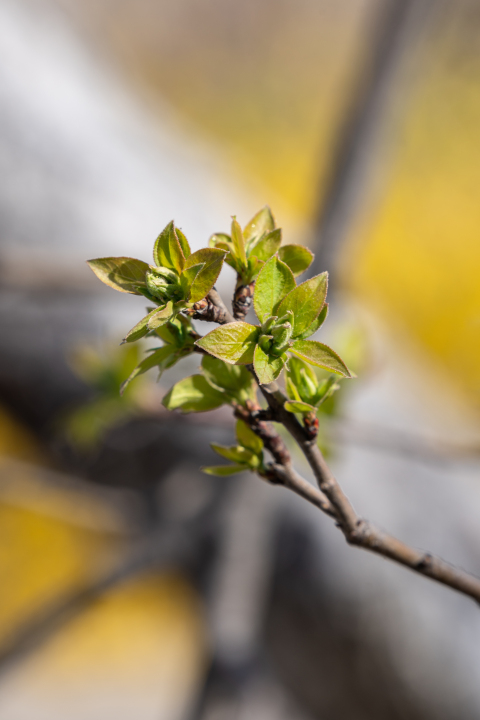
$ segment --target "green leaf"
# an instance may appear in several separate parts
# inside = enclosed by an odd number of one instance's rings
[[[282,240],[281,229],[276,229],[260,239],[251,251],[251,255],[254,256],[260,260],[265,262],[271,258],[279,250]]]
[[[247,260],[246,256],[245,243],[243,235],[241,228],[239,224],[235,218],[233,218],[232,223],[231,229],[231,233],[233,248],[233,253],[240,262],[243,267],[247,268]]]
[[[248,468],[242,465],[229,465],[227,466],[218,466],[202,467],[201,469],[204,473],[216,476],[227,476],[242,472],[245,472]]]
[[[162,325],[155,329],[155,332],[165,343],[173,345],[174,347],[178,347],[178,335],[175,328],[172,325],[170,321]]]
[[[318,388],[315,400],[315,404],[318,408],[321,405],[329,398],[338,390],[341,388],[335,377],[332,375],[327,378],[323,380],[321,384]]]
[[[94,273],[102,282],[110,287],[119,291],[132,294],[141,295],[138,286],[145,286],[145,275],[149,268],[148,264],[136,259],[125,257],[106,257],[87,261],[87,263]]]
[[[162,404],[169,410],[180,409],[183,413],[196,412],[205,412],[219,407],[225,403],[227,399],[225,395],[211,386],[203,375],[193,375],[182,380],[174,385],[162,400]]]
[[[250,284],[257,276],[259,272],[264,264],[265,263],[254,256],[250,256],[247,261],[248,269],[242,272],[242,280],[244,285]]]
[[[315,413],[316,409],[315,407],[306,403],[299,401],[287,401],[284,405],[285,410],[292,413],[304,414]]]
[[[171,317],[173,313],[173,304],[170,300],[165,307],[161,309],[154,311],[149,314],[149,318],[147,322],[149,330],[154,330],[167,322]]]
[[[291,244],[281,247],[278,251],[279,258],[289,266],[295,277],[296,277],[306,271],[313,261],[314,255],[308,248],[300,245]]]
[[[290,349],[291,352],[309,363],[348,378],[353,377],[343,361],[332,349],[325,345],[316,341],[304,340],[297,340]]]
[[[127,379],[121,386],[120,394],[123,394],[126,388],[132,380],[153,368],[160,365],[175,352],[175,348],[169,345],[167,345],[153,352],[146,358],[140,362]]]
[[[249,426],[243,420],[238,420],[236,424],[236,434],[239,444],[252,452],[256,455],[259,455],[263,449],[263,442],[259,436],[255,434]]]
[[[158,297],[156,297],[150,292],[146,286],[138,285],[137,288],[138,293],[136,294],[142,295],[151,302],[155,302],[158,306],[161,302]]]
[[[143,337],[152,329],[148,327],[149,320],[158,312],[165,312],[165,309],[160,310],[158,308],[154,308],[131,329],[124,338],[123,342],[134,342]]]
[[[328,285],[328,273],[325,272],[310,279],[302,283],[291,291],[282,301],[278,308],[277,315],[282,316],[290,310],[293,312],[293,330],[292,337],[296,338],[310,327],[319,314],[324,304]]]
[[[191,250],[187,239],[183,232],[178,228],[174,228],[181,248],[185,259],[189,257],[191,253]]]
[[[258,238],[265,233],[269,233],[275,229],[275,222],[269,206],[264,206],[249,222],[245,227],[243,233],[244,238],[247,242],[255,238]]]
[[[285,362],[284,358],[270,356],[265,353],[258,344],[255,349],[254,358],[254,366],[256,374],[260,384],[268,384],[274,381],[281,372],[284,366]]]
[[[231,253],[228,253],[225,258],[225,262],[231,267],[238,273],[242,270],[242,268],[239,261],[235,259]]]
[[[256,283],[254,297],[254,306],[256,314],[261,322],[265,316],[274,315],[283,298],[295,288],[295,281],[292,273],[288,266],[276,257],[273,257],[265,263],[258,276]]]
[[[227,391],[231,393],[239,390],[247,388],[254,382],[251,373],[242,365],[231,365],[211,355],[204,355],[201,364],[203,373],[209,382],[219,388]]]
[[[196,277],[200,270],[204,267],[205,263],[200,263],[191,267],[184,269],[180,276],[180,283],[183,290],[187,299],[190,295],[190,289]]]
[[[294,401],[303,401],[298,390],[289,373],[287,373],[285,385],[287,394],[290,399]],[[289,358],[289,366],[291,362],[291,360],[294,358]]]
[[[325,303],[317,318],[313,322],[304,332],[299,334],[296,339],[302,340],[306,339],[312,335],[322,326],[326,319],[328,314],[328,303]]]
[[[209,242],[209,247],[213,248],[217,248],[224,249],[229,252],[231,251],[233,246],[231,237],[224,233],[215,233],[210,237]]]
[[[216,281],[220,273],[225,255],[225,251],[220,249],[212,248],[203,248],[191,254],[185,263],[185,271],[199,263],[204,263],[204,266],[196,276],[190,289],[190,302],[195,303],[204,298],[212,288]]]
[[[179,273],[183,270],[185,263],[185,258],[181,248],[179,240],[175,231],[174,223],[172,220],[160,234],[155,242],[153,254],[154,260],[157,266],[173,269]]]
[[[253,355],[256,343],[261,329],[244,322],[233,322],[217,328],[213,330],[202,338],[196,341],[197,345],[205,350],[212,355],[230,364],[250,364],[253,360]]]
[[[298,394],[298,398],[291,399],[298,399],[309,404],[316,404],[315,400],[317,396],[319,386],[317,376],[311,367],[305,362],[299,358],[295,357],[290,357],[288,364],[287,381],[291,380],[295,386],[296,390]]]
[[[240,446],[227,447],[214,443],[210,443],[211,448],[222,457],[233,462],[248,465],[250,465],[254,456],[251,451]]]
[[[217,252],[222,252],[222,256],[220,256],[202,269],[198,274],[192,284],[190,291],[190,302],[197,302],[207,296],[210,291],[213,287],[219,275],[222,268],[225,255],[222,250]]]

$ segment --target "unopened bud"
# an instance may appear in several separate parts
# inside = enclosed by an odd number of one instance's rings
[[[280,325],[276,325],[271,331],[274,341],[274,346],[279,346],[289,342],[292,335],[292,325],[288,322],[283,323],[285,324]]]
[[[318,385],[316,385],[312,378],[308,376],[303,367],[300,372],[300,376],[301,384],[300,392],[302,397],[306,402],[310,403],[316,395],[318,390]]]
[[[264,334],[260,336],[258,343],[260,347],[263,351],[264,353],[269,354],[272,346],[272,341],[273,339],[271,335],[266,335]]]
[[[262,324],[261,328],[263,334],[268,334],[271,328],[276,324],[277,320],[277,316],[271,316],[266,318]]]
[[[269,354],[275,357],[279,357],[281,356],[291,347],[292,343],[293,342],[289,341],[287,342],[286,342],[282,345],[274,344],[271,349]],[[284,359],[285,361],[289,358],[285,355]]]
[[[145,276],[146,285],[151,294],[163,301],[178,300],[182,298],[183,292],[179,281],[179,277],[175,271],[165,268],[158,268],[150,267]]]
[[[290,309],[285,315],[277,319],[277,323],[275,323],[279,325],[288,322],[292,325],[293,319],[293,313]]]

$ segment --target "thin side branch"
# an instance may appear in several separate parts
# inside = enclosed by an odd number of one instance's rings
[[[263,418],[271,419],[271,414],[264,411],[257,405],[248,401],[246,407],[234,403],[234,415],[248,424],[251,428],[262,440],[266,448],[274,458],[274,462],[269,464],[266,470],[258,473],[262,478],[273,484],[281,485],[291,490],[329,515],[336,518],[336,513],[330,502],[325,495],[296,473],[292,465],[290,454],[282,438],[272,425]]]
[[[337,523],[349,544],[366,549],[403,565],[418,573],[437,581],[465,594],[480,602],[480,579],[451,565],[427,552],[420,551],[410,547],[394,537],[376,528],[369,522],[359,517],[335,478],[317,445],[305,438],[305,431],[292,414],[285,411],[283,405],[286,399],[275,382],[268,386],[259,386],[272,411],[274,420],[282,423],[298,443],[311,467],[321,490],[330,501],[337,517]]]
[[[287,488],[306,500],[327,514],[336,519],[336,514],[334,509],[330,502],[323,493],[314,487],[297,473],[290,465],[288,467],[274,463],[269,466],[270,475],[268,479],[275,484],[281,485]]]
[[[242,406],[237,403],[233,404],[235,417],[242,420],[250,426],[251,428],[262,440],[266,449],[270,452],[275,461],[281,466],[291,466],[291,456],[283,440],[278,433],[270,423],[265,421],[263,412],[259,406],[247,400],[246,407]]]

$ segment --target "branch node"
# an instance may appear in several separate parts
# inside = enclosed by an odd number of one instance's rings
[[[187,311],[190,316],[195,320],[199,320],[221,324],[228,323],[226,309],[219,307],[212,303],[209,297],[207,297],[194,304],[192,308]]]
[[[431,569],[433,564],[433,557],[430,553],[426,552],[423,556],[418,562],[416,565],[416,568],[421,571],[427,571]]]
[[[255,283],[253,282],[247,285],[241,285],[237,287],[234,293],[232,304],[234,318],[237,320],[244,321],[252,304]]]
[[[276,463],[283,465],[289,465],[291,462],[291,456],[282,438],[270,423],[259,419],[259,414],[264,412],[258,405],[250,400],[247,400],[245,407],[237,403],[233,403],[235,417],[242,420],[250,426],[251,428],[262,440],[266,449],[271,453]]]

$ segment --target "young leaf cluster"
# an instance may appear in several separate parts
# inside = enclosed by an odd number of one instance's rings
[[[292,413],[311,414],[336,387],[332,379],[320,386],[305,362],[344,377],[351,377],[349,370],[339,356],[325,344],[309,339],[321,326],[327,317],[326,297],[328,281],[327,273],[320,274],[297,285],[295,278],[307,269],[314,257],[308,249],[298,245],[281,246],[281,230],[276,227],[270,208],[264,207],[242,229],[234,217],[230,235],[218,233],[210,238],[210,246],[192,253],[185,235],[171,221],[156,239],[153,250],[153,265],[132,258],[112,257],[88,261],[91,269],[107,285],[121,292],[143,295],[155,304],[128,334],[123,342],[132,343],[147,335],[163,340],[163,346],[151,348],[122,385],[122,392],[133,380],[152,368],[158,368],[160,374],[187,355],[195,351],[204,353],[200,373],[180,380],[165,396],[163,403],[167,409],[179,409],[183,412],[202,412],[228,404],[246,405],[247,401],[256,402],[255,381],[246,366],[253,365],[258,383],[268,384],[277,378],[289,361],[287,384],[289,395],[288,408]],[[207,297],[218,277],[224,260],[238,272],[237,283],[255,285],[253,303],[259,323],[255,325],[240,321],[225,323],[200,338],[192,324],[192,308]]]
[[[162,400],[166,408],[187,413],[211,410],[225,404],[232,405],[237,419],[236,444],[230,447],[212,443],[213,450],[230,464],[202,468],[208,474],[225,476],[248,470],[270,482],[286,486],[333,518],[349,543],[368,549],[464,593],[480,602],[480,580],[425,552],[415,550],[359,517],[330,471],[320,451],[318,412],[326,413],[336,398],[332,396],[338,386],[333,375],[320,381],[312,366],[345,378],[353,377],[342,359],[330,347],[311,338],[327,319],[327,273],[319,274],[297,285],[295,278],[309,267],[313,255],[300,245],[281,246],[281,231],[276,228],[270,209],[265,207],[242,229],[234,217],[230,235],[218,234],[210,238],[210,246],[192,254],[185,235],[170,222],[154,243],[154,265],[128,257],[99,258],[88,263],[101,282],[121,292],[143,295],[154,305],[124,339],[129,344],[147,335],[159,337],[164,344],[148,351],[149,355],[132,370],[122,389],[150,368],[158,367],[161,372],[194,351],[203,354],[200,372],[176,383]],[[116,420],[118,398],[109,398],[110,390],[119,384],[116,368],[106,368],[93,357],[83,366],[101,395],[84,411],[70,419],[70,436],[89,444]],[[282,424],[302,450],[318,481],[319,491],[299,476],[292,465],[290,452],[272,423]],[[225,260],[238,272],[231,314],[213,287]],[[269,407],[263,410],[256,400],[257,386],[272,383],[286,366],[287,400],[278,385],[260,388]],[[217,322],[220,326],[200,338],[192,324],[192,318]],[[258,324],[237,321],[247,316],[252,298]],[[274,460],[265,465],[264,448]],[[303,428],[297,417],[303,416]]]
[[[224,250],[228,253],[224,261],[236,271],[238,278],[237,285],[248,285],[254,281],[265,262],[278,253],[279,258],[288,265],[295,276],[299,275],[309,268],[314,256],[307,248],[297,245],[289,245],[281,246],[282,240],[282,232],[280,228],[276,228],[274,219],[269,207],[265,205],[242,229],[234,216],[231,226],[231,234],[219,233],[212,235],[209,242],[210,247]]]
[[[211,443],[211,447],[217,454],[233,463],[229,465],[211,466],[201,468],[205,473],[218,476],[226,476],[231,475],[248,470],[261,473],[265,471],[263,451],[263,441],[252,431],[248,425],[241,420],[238,420],[236,426],[237,445],[228,447],[220,445],[216,443]]]
[[[279,376],[289,357],[289,353],[309,363],[344,377],[351,377],[348,368],[338,355],[325,344],[307,339],[318,330],[326,319],[328,308],[325,301],[328,283],[328,273],[322,273],[298,285],[289,266],[279,258],[277,253],[264,264],[256,281],[254,299],[254,309],[261,324],[253,325],[243,322],[236,322],[216,328],[198,341],[197,345],[207,352],[230,364],[253,364],[259,384],[268,384]]]
[[[175,227],[172,220],[162,231],[155,242],[153,250],[154,265],[150,265],[140,260],[126,257],[108,257],[88,261],[90,268],[103,283],[121,292],[143,295],[156,306],[127,333],[124,342],[134,342],[165,324],[179,313],[192,307],[209,293],[217,279],[223,264],[226,251],[218,248],[205,248],[192,253],[187,240],[181,230]]]
[[[340,388],[336,378],[332,375],[327,378],[319,380],[316,374],[311,367],[302,360],[296,357],[291,357],[288,366],[286,377],[286,388],[289,399],[284,406],[287,411],[303,415],[308,415],[313,414],[315,417],[320,406]]]

